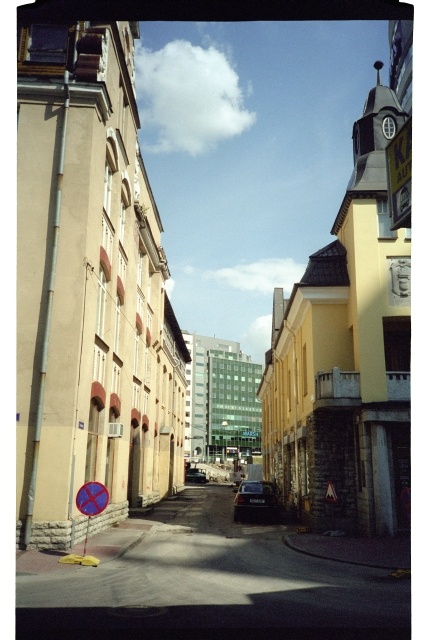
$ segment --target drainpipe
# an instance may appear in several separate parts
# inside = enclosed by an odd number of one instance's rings
[[[282,420],[280,432],[281,434],[281,464],[282,486],[282,492],[283,500],[284,502],[285,490],[284,492],[285,486],[284,457],[284,421]],[[273,362],[276,358],[277,363],[275,363],[274,369],[274,373],[275,379],[280,379],[280,375],[277,376],[278,366],[278,362],[281,363],[282,361],[278,356],[274,347],[273,352]],[[278,426],[277,416],[274,415],[274,399],[272,395],[272,400],[271,415],[274,423]],[[274,478],[275,476],[275,462],[274,464]],[[274,432],[271,430],[271,434]]]
[[[53,228],[53,236],[51,256],[51,264],[47,294],[46,311],[46,319],[43,336],[38,398],[32,462],[31,476],[28,496],[24,543],[26,547],[29,545],[31,537],[34,505],[35,497],[42,424],[43,420],[48,351],[50,338],[50,333],[56,272],[61,212],[63,175],[65,150],[70,98],[69,85],[69,72],[65,69],[64,78],[64,84],[65,100],[63,106],[63,123],[60,142],[59,160],[56,181],[56,197]]]
[[[73,437],[71,471],[68,510],[68,518],[71,522],[71,538],[70,547],[73,548],[75,543],[75,520],[72,514],[73,497],[75,473],[76,457],[75,451],[78,416],[79,396],[81,372],[82,353],[83,347],[85,321],[86,295],[88,276],[88,272],[93,273],[94,268],[88,260],[84,257],[85,275],[85,280],[83,302],[83,313],[81,337],[81,342],[79,362],[78,378],[76,404],[74,431]],[[80,30],[80,25],[78,21],[76,24],[75,33],[73,57],[73,69],[75,69],[77,58],[77,46]]]
[[[298,517],[300,516],[300,503],[299,480],[298,457],[297,427],[297,412],[298,392],[297,388],[298,384],[296,357],[296,337],[294,332],[288,325],[287,320],[284,320],[284,325],[293,337],[293,361],[294,383],[293,387],[294,403],[294,433],[295,455],[295,478],[296,500],[296,505]]]

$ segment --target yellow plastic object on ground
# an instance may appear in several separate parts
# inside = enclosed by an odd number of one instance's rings
[[[82,556],[74,554],[70,554],[61,558],[58,563],[71,564],[80,564],[86,566],[99,566],[100,560],[92,556]]]

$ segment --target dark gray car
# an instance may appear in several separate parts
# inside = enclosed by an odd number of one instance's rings
[[[263,481],[248,481],[242,481],[239,487],[234,502],[234,521],[242,521],[248,517],[255,518],[266,519],[274,522],[278,522],[280,509],[275,485],[271,482]]]

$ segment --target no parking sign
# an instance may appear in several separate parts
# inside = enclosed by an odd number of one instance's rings
[[[92,481],[83,485],[79,490],[76,497],[76,505],[80,512],[88,516],[92,516],[100,514],[108,506],[109,498],[108,489],[102,484],[98,482]]]
[[[70,564],[77,564],[93,566],[98,566],[100,561],[96,558],[92,556],[86,556],[86,549],[88,537],[89,527],[91,516],[96,516],[105,510],[108,505],[109,499],[109,493],[106,487],[101,483],[93,481],[85,483],[79,490],[76,497],[76,505],[79,511],[88,517],[87,524],[87,531],[85,540],[83,556],[72,554],[66,556],[60,559],[58,562]]]

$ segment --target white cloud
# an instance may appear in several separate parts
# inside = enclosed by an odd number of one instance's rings
[[[173,278],[169,278],[169,279],[165,281],[165,288],[166,292],[168,295],[169,299],[171,299],[172,293],[174,289],[175,285],[175,281]]]
[[[262,316],[255,319],[243,334],[241,340],[243,351],[251,356],[254,363],[264,364],[266,351],[270,349],[271,345],[272,313],[268,315]]]
[[[215,271],[207,271],[205,275],[209,278],[213,279],[233,288],[245,291],[253,291],[268,295],[273,293],[275,287],[282,287],[288,296],[295,282],[299,282],[306,268],[306,265],[297,263],[291,258],[285,258],[275,259],[271,258],[248,264],[242,264],[231,267],[219,269]]]
[[[239,84],[239,77],[225,55],[214,46],[203,48],[182,40],[174,40],[160,50],[153,52],[138,45],[136,52],[136,75],[139,88],[138,95],[142,94],[142,99],[139,109],[143,127],[154,129],[158,140],[153,144],[144,144],[144,148],[159,153],[178,151],[184,151],[194,156],[214,148],[219,141],[239,135],[253,125],[256,119],[256,114],[244,108],[244,96]]]

